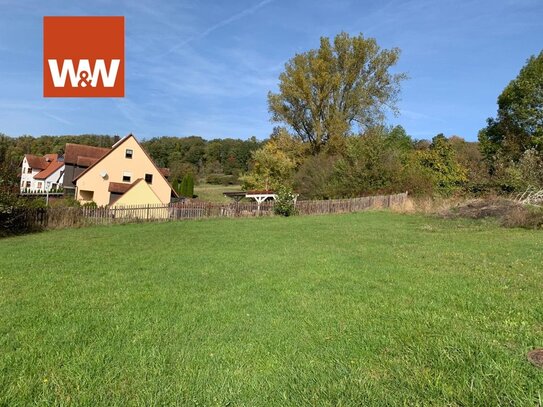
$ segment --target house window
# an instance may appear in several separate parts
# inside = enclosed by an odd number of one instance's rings
[[[152,174],[145,174],[145,181],[150,184],[152,184],[153,176]]]
[[[42,182],[38,182],[37,187],[38,189],[42,189],[42,184],[43,186]]]
[[[132,159],[133,155],[133,150],[131,149],[126,149],[125,152],[125,158]]]
[[[31,186],[31,181],[27,181],[26,184],[26,188],[30,188]]]
[[[122,177],[123,182],[131,182],[131,175],[133,175],[129,172],[124,172],[123,175],[123,179]]]
[[[28,166],[27,173],[31,174],[32,173],[32,169],[33,168],[29,167]]]
[[[79,193],[81,199],[87,202],[89,202],[93,200],[93,197],[94,191],[84,190],[80,190]]]

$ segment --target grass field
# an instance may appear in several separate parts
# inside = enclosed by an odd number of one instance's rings
[[[224,197],[223,192],[241,191],[241,186],[237,185],[231,185],[223,186],[225,185],[202,184],[198,184],[200,185],[195,185],[194,190],[195,195],[197,195],[199,199],[206,201],[212,202],[223,203],[233,202],[232,198]]]
[[[58,231],[0,240],[0,406],[58,405],[112,405],[267,406],[444,405],[450,406],[541,405],[543,397],[543,371],[527,363],[526,352],[543,344],[543,232],[499,228],[491,222],[437,219],[380,212],[316,217],[213,220],[157,224],[143,224]]]

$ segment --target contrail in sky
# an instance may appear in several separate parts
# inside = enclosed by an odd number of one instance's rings
[[[174,46],[167,51],[164,55],[173,52],[173,51],[182,47],[195,40],[201,39],[205,37],[216,30],[221,28],[245,17],[254,13],[266,5],[274,1],[275,0],[263,0],[256,4],[219,22],[206,29],[200,33],[190,37]]]

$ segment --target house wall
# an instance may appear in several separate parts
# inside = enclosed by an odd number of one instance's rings
[[[26,192],[37,191],[37,184],[34,179],[33,176],[37,174],[40,170],[34,170],[30,173],[28,173],[29,165],[25,156],[22,163],[21,174],[20,193]],[[28,187],[28,181],[30,184]]]
[[[61,175],[64,167],[60,167],[58,170],[53,173],[46,179],[42,180],[37,180],[33,177],[42,171],[38,169],[31,169],[31,173],[28,173],[29,165],[27,160],[25,156],[22,165],[21,172],[20,193],[45,193],[46,189],[53,190],[53,183],[56,183],[60,176],[61,180],[58,182],[58,186],[63,185],[63,175]],[[51,183],[47,189],[47,182]],[[30,186],[27,184],[30,183]]]
[[[140,178],[145,179],[145,174],[152,174],[153,178],[152,182],[149,186],[159,199],[161,203],[166,204],[170,202],[171,188],[167,181],[163,178],[153,163],[132,135],[123,140],[105,157],[99,162],[92,167],[76,181],[76,199],[80,201],[85,202],[83,191],[93,191],[93,201],[99,206],[104,206],[109,204],[110,196],[108,189],[110,182],[115,182],[131,184]],[[125,158],[125,151],[130,148],[133,152],[132,158]],[[130,181],[123,181],[123,174],[128,173],[131,175]],[[103,177],[101,173],[108,174]]]
[[[64,190],[66,191],[71,189],[75,189],[75,186],[72,181],[75,177],[74,172],[75,174],[75,166],[71,164],[65,164],[64,182]]]
[[[169,218],[170,212],[169,208],[162,206],[163,204],[146,182],[142,180],[123,195],[110,207],[113,209],[117,209],[114,213],[115,218],[129,218],[152,219],[165,219]],[[148,209],[145,209],[146,204],[150,206]],[[130,207],[137,206],[137,209]]]
[[[49,190],[53,189],[55,184],[57,189],[63,186],[64,170],[64,166],[62,166],[44,180],[46,182],[46,186],[48,182],[49,184]]]
[[[63,182],[65,190],[69,195],[70,191],[75,191],[76,186],[73,182],[74,179],[84,171],[85,171],[87,167],[79,167],[73,164],[65,164],[65,169]]]

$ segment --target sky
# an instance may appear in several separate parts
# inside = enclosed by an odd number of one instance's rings
[[[497,97],[530,57],[543,49],[543,0],[332,0],[242,0],[220,1],[154,0],[65,0],[0,0],[0,132],[11,136],[30,135],[97,134],[124,135],[132,133],[141,139],[164,136],[200,136],[206,138],[267,138],[276,124],[270,121],[266,94],[277,91],[278,78],[286,62],[296,54],[318,48],[320,36],[332,37],[341,32],[375,38],[382,48],[400,47],[402,56],[392,71],[408,73],[410,79],[402,83],[399,116],[389,115],[388,125],[401,125],[415,139],[428,139],[439,133],[461,136],[474,142],[487,117],[495,116]],[[118,15],[125,17],[125,98],[43,98],[43,16]]]

